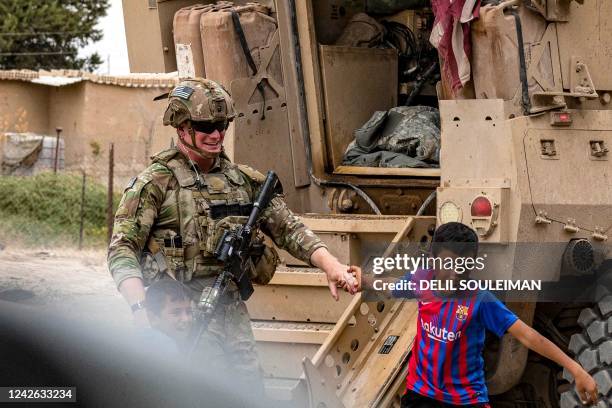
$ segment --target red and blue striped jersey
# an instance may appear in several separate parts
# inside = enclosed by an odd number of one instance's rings
[[[409,363],[409,372],[407,378],[407,388],[419,394],[454,405],[468,405],[488,402],[488,394],[485,382],[483,351],[486,329],[501,338],[507,330],[519,318],[489,292],[481,291],[462,297],[432,300],[430,294],[419,293],[417,332]],[[411,280],[427,279],[432,276],[432,271],[419,271]]]

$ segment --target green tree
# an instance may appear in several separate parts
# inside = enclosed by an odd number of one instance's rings
[[[99,18],[104,16],[109,6],[109,0],[0,0],[0,69],[78,69],[93,71],[103,62],[97,52],[85,58],[79,58],[78,50],[92,41],[99,41],[102,37],[102,32],[94,28]]]

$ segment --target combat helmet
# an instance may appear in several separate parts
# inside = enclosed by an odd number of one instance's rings
[[[230,122],[236,117],[232,99],[228,92],[219,84],[209,79],[196,78],[181,80],[177,85],[168,95],[168,105],[163,118],[163,124],[172,126],[178,128],[184,121],[188,120],[202,122]]]
[[[179,128],[184,121],[196,122],[223,123],[224,129],[236,116],[231,96],[221,85],[211,80],[199,78],[181,80],[178,84],[168,95],[168,105],[163,118],[163,124]],[[192,126],[189,131],[191,138],[190,142],[183,140],[183,146],[187,148],[199,156],[206,158],[215,158],[219,154],[212,154],[201,149],[196,146],[195,133]]]

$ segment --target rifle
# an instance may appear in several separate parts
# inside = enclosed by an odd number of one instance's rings
[[[190,356],[198,346],[201,335],[208,326],[220,299],[224,293],[231,279],[236,283],[242,300],[247,301],[254,291],[249,275],[249,270],[253,267],[250,257],[250,248],[255,224],[262,210],[266,208],[277,190],[278,178],[273,171],[268,171],[267,176],[255,201],[247,222],[243,225],[233,230],[226,230],[218,243],[214,254],[216,259],[224,263],[224,268],[222,272],[215,280],[212,286],[205,289],[198,302],[194,315],[195,323],[190,336]]]

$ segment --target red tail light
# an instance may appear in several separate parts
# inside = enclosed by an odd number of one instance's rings
[[[570,113],[568,112],[551,112],[551,125],[554,126],[568,126],[572,124],[572,117]]]
[[[472,202],[471,207],[471,215],[479,217],[488,217],[492,215],[492,205],[489,199],[483,196],[479,196]]]
[[[560,122],[571,122],[571,118],[569,113],[562,113],[560,114],[559,114],[558,118]]]

